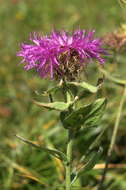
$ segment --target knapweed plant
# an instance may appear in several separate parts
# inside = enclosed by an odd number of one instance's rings
[[[66,172],[64,185],[65,185],[66,190],[70,190],[72,186],[76,180],[82,173],[91,170],[98,161],[102,152],[102,148],[100,147],[97,152],[94,152],[88,162],[84,166],[83,163],[88,153],[92,150],[95,145],[95,140],[90,146],[86,153],[78,162],[79,167],[72,167],[72,149],[74,141],[79,130],[84,127],[97,127],[101,120],[106,104],[106,99],[102,98],[96,99],[88,105],[84,100],[84,104],[82,107],[78,102],[81,100],[88,94],[95,93],[99,94],[99,88],[101,88],[101,85],[94,86],[84,81],[81,81],[81,75],[88,66],[89,63],[98,62],[102,67],[105,61],[103,57],[107,54],[105,50],[102,46],[101,40],[97,38],[94,38],[94,31],[77,30],[70,34],[65,31],[54,31],[49,35],[45,36],[35,33],[29,37],[33,44],[21,43],[21,49],[17,55],[23,57],[22,63],[24,64],[24,69],[27,70],[35,69],[38,73],[41,78],[50,78],[50,80],[54,80],[58,82],[53,88],[49,89],[44,93],[49,96],[50,101],[46,103],[35,101],[33,102],[38,106],[46,108],[50,110],[55,110],[59,112],[60,121],[68,134],[68,138],[66,150],[66,153],[56,149],[50,149],[46,147],[41,147],[23,138],[19,137],[24,141],[32,145],[45,151],[61,160],[63,162]],[[64,101],[54,101],[55,94],[58,90],[64,98]]]

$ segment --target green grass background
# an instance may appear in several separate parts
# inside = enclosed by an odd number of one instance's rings
[[[64,179],[64,169],[59,161],[49,156],[47,153],[41,152],[19,141],[14,135],[17,134],[39,143],[44,146],[54,147],[59,149],[65,151],[66,141],[66,132],[62,127],[57,117],[59,115],[55,112],[49,112],[36,106],[31,103],[31,99],[36,97],[35,91],[41,92],[51,86],[53,86],[53,82],[49,80],[43,80],[38,77],[36,73],[32,72],[26,72],[22,69],[22,65],[19,65],[20,59],[16,57],[16,53],[19,49],[19,44],[23,41],[28,41],[29,33],[36,31],[46,33],[50,32],[53,28],[71,30],[78,28],[85,29],[96,29],[96,36],[101,36],[114,30],[125,22],[125,7],[121,8],[117,0],[30,0],[1,0],[0,3],[0,189],[7,190],[13,190],[17,189],[24,190],[62,190],[61,185]],[[87,132],[83,132],[76,140],[74,147],[74,154],[75,162],[84,152],[90,144],[102,130],[104,126],[108,127],[100,143],[103,146],[104,152],[99,163],[104,163],[106,154],[111,137],[119,103],[123,91],[122,87],[116,85],[110,81],[106,80],[104,85],[103,94],[108,100],[108,106],[101,125],[96,129],[92,129]],[[110,161],[116,164],[126,163],[126,105],[125,103],[123,111],[114,152]],[[124,166],[122,169],[111,169],[108,173],[105,185],[105,189],[112,190],[126,190],[126,170]],[[88,174],[83,176],[78,180],[73,189],[80,190],[96,189],[101,175],[102,170],[93,170]],[[123,55],[118,55],[118,63],[112,64],[106,61],[106,68],[116,76],[125,79],[126,73],[126,53]],[[95,84],[97,79],[92,77],[96,68],[90,70],[90,76],[91,82]],[[46,98],[40,98],[44,101]]]

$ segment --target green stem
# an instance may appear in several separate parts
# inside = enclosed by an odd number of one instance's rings
[[[72,152],[73,138],[72,131],[70,130],[68,130],[68,137],[67,152],[67,161],[68,161],[66,165],[66,190],[71,190],[71,166],[72,156]]]
[[[66,171],[66,190],[71,190],[71,171],[72,155],[72,151],[73,141],[74,135],[72,130],[68,129],[67,132],[68,130],[68,140],[66,154],[67,158],[67,162],[65,167]],[[64,79],[63,86],[63,90],[65,101],[66,103],[67,101],[67,103],[71,101],[71,96],[68,90],[66,83],[66,82]],[[69,112],[71,112],[71,108],[69,108]]]

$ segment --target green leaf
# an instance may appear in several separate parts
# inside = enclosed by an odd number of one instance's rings
[[[85,120],[85,125],[90,126],[95,126],[99,124],[101,120],[102,115],[103,116],[107,101],[105,101],[107,100],[103,98],[101,99],[96,100],[96,102],[94,102],[94,103],[91,107],[91,109],[87,116]]]
[[[44,91],[41,93],[36,90],[35,93],[37,95],[43,96],[47,96],[51,93],[55,93],[59,90],[61,90],[62,86],[61,85],[57,85],[57,86],[50,88],[46,91]]]
[[[100,147],[98,151],[99,152],[94,152],[89,160],[89,161],[85,164],[86,165],[81,168],[80,169],[78,173],[79,176],[82,172],[86,172],[92,169],[99,160],[101,156],[102,152],[103,154],[103,149]]]
[[[84,124],[88,126],[94,126],[98,125],[101,120],[102,115],[103,115],[106,104],[106,99],[104,98],[100,98],[102,99],[98,99],[94,102],[93,103],[80,108],[78,110],[74,110],[71,114],[67,115],[69,114],[66,112],[61,112],[60,117],[61,120],[65,128],[72,128],[70,127],[75,128],[75,127],[77,128]]]
[[[26,143],[40,150],[44,151],[57,158],[63,161],[65,162],[63,163],[67,163],[67,159],[66,155],[62,152],[56,149],[51,149],[43,147],[33,142],[22,137],[18,135],[16,135],[17,138]]]
[[[98,87],[96,87],[85,82],[79,82],[81,83],[75,82],[68,82],[67,85],[70,86],[68,85],[72,86],[71,85],[78,87],[80,87],[92,93],[96,93],[98,89]]]
[[[90,158],[87,163],[83,166],[77,171],[73,172],[71,176],[73,177],[72,184],[73,184],[78,177],[83,174],[85,174],[85,173],[90,171],[98,162],[101,157],[101,156],[103,152],[103,148],[102,150],[101,146],[97,152],[93,152]]]
[[[120,79],[113,76],[108,72],[106,70],[102,69],[99,70],[105,75],[106,79],[107,78],[113,82],[119,85],[126,85],[126,80]]]
[[[108,126],[107,126],[103,128],[102,129],[102,130],[98,136],[97,136],[93,142],[94,143],[91,143],[84,156],[82,156],[79,162],[80,163],[84,162],[85,159],[88,154],[97,146],[98,146],[102,136],[103,136],[104,133]]]
[[[46,91],[47,95],[49,93],[56,93],[57,91],[58,90],[62,88],[62,86],[58,85],[56,86],[51,88]]]
[[[33,100],[33,103],[41,107],[42,107],[53,110],[63,111],[69,108],[69,106],[73,103],[69,102],[70,103],[59,102],[45,103],[40,102],[36,101]]]

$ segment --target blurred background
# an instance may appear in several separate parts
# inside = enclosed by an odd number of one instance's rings
[[[50,32],[53,28],[58,29],[73,30],[77,28],[86,29],[96,29],[96,36],[102,37],[108,33],[115,31],[123,25],[125,32],[125,12],[126,8],[124,4],[116,0],[61,0],[1,0],[0,3],[0,189],[7,190],[47,190],[64,190],[59,185],[63,183],[64,177],[64,169],[60,161],[51,157],[46,153],[37,150],[23,143],[13,135],[17,134],[40,144],[65,151],[66,141],[66,133],[58,119],[58,115],[55,111],[49,112],[32,104],[31,100],[36,97],[36,91],[41,93],[49,87],[53,86],[53,81],[47,80],[42,80],[35,72],[27,72],[23,70],[22,65],[19,65],[21,59],[16,57],[16,54],[19,49],[20,42],[28,41],[29,33],[36,31],[41,32],[45,34]],[[96,128],[81,132],[76,139],[74,150],[75,163],[78,158],[83,155],[85,151],[94,140],[102,131],[104,127],[108,127],[101,139],[100,144],[103,148],[104,152],[100,161],[96,168],[91,170],[88,174],[84,175],[78,180],[74,189],[81,190],[96,189],[100,179],[103,169],[102,165],[105,161],[106,156],[118,110],[119,104],[123,91],[123,86],[119,85],[112,81],[106,78],[103,86],[102,95],[107,98],[108,102],[106,111],[102,120],[102,124]],[[114,151],[111,158],[112,167],[108,170],[104,189],[113,190],[126,190],[126,102],[123,109]],[[113,61],[113,52],[107,61],[105,67],[107,72],[124,81],[126,77],[126,51],[116,52],[116,61]],[[91,84],[97,84],[97,75],[93,74],[97,71],[96,65],[92,65],[88,75]],[[43,102],[45,98],[41,97]]]

